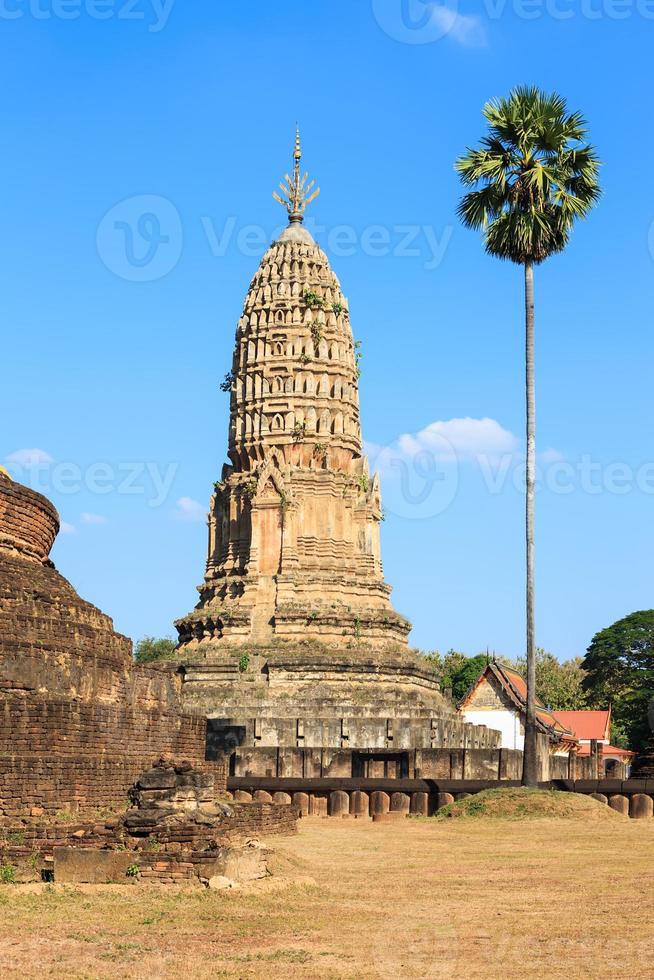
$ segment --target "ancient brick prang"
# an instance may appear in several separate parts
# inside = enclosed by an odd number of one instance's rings
[[[362,451],[358,387],[358,354],[350,323],[348,303],[325,254],[296,217],[267,252],[252,282],[238,323],[232,369],[226,384],[231,390],[229,446],[230,465],[225,466],[210,503],[208,560],[198,608],[178,622],[181,655],[220,651],[220,647],[313,637],[336,648],[356,644],[381,649],[406,645],[410,624],[392,608],[382,569],[379,528],[383,516],[379,478],[371,474]]]
[[[347,300],[325,254],[302,224],[305,190],[298,170],[301,151],[296,141],[294,180],[287,183],[284,200],[291,222],[265,254],[249,288],[237,330],[232,366],[223,386],[230,394],[229,465],[225,465],[210,502],[208,557],[198,606],[177,622],[186,703],[215,714],[228,713],[254,702],[265,712],[280,713],[274,704],[284,700],[297,715],[318,717],[333,711],[391,716],[424,706],[429,712],[443,704],[437,679],[406,646],[410,623],[392,608],[381,560],[380,525],[383,518],[380,483],[362,451],[358,387],[360,351],[353,337]]]

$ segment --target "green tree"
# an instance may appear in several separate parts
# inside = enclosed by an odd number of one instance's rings
[[[584,688],[592,705],[604,707],[610,704],[613,710],[613,738],[637,750],[644,748],[651,731],[648,719],[649,704],[654,698],[654,610],[645,610],[630,614],[594,636],[582,663],[586,673]]]
[[[588,706],[588,695],[583,686],[586,675],[582,665],[582,658],[576,658],[562,663],[552,654],[539,647],[536,654],[536,694],[546,706],[553,710],[582,710]],[[516,661],[515,668],[526,678],[526,659],[522,658]]]
[[[151,636],[147,636],[138,641],[134,650],[134,659],[136,663],[142,664],[149,663],[154,661],[172,659],[176,646],[176,641],[171,637],[156,638]]]
[[[464,662],[454,669],[451,675],[451,683],[446,685],[451,687],[454,702],[458,702],[465,696],[477,679],[488,663],[489,657],[485,654],[480,654],[470,658],[466,658]]]
[[[420,654],[439,677],[442,691],[451,690],[455,700],[459,700],[467,691],[487,662],[486,654],[473,658],[451,648],[444,656],[438,650]],[[474,667],[468,667],[470,663],[474,663]],[[470,683],[465,683],[468,678]]]
[[[523,784],[536,787],[538,778],[535,704],[536,682],[535,585],[535,544],[534,540],[536,441],[535,418],[535,366],[534,267],[566,247],[575,220],[586,216],[599,198],[599,162],[593,147],[586,143],[586,124],[580,113],[569,113],[564,98],[554,93],[549,95],[533,87],[518,87],[506,98],[489,101],[482,110],[489,127],[478,148],[468,150],[455,164],[465,187],[473,188],[463,196],[457,212],[466,227],[483,230],[486,252],[524,267],[525,313],[525,370],[527,461],[526,486],[526,648],[528,692],[523,777]]]
[[[429,651],[427,652],[419,650],[413,651],[424,660],[427,666],[433,669],[440,677],[442,673],[442,666],[443,660],[442,656],[438,650]]]

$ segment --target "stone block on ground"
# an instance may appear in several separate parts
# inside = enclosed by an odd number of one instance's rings
[[[310,801],[309,794],[302,792],[297,792],[293,794],[293,804],[297,807],[301,817],[305,817],[309,815],[309,807]]]
[[[616,794],[609,797],[608,802],[609,807],[624,815],[629,816],[629,801],[628,797],[620,794]]]
[[[226,878],[239,882],[255,880],[265,877],[268,873],[267,861],[270,851],[256,843],[243,847],[230,848],[219,857],[218,865],[222,873]]]
[[[634,819],[639,819],[652,818],[654,811],[654,802],[650,796],[641,793],[637,793],[632,795],[630,803],[630,817]]]
[[[280,805],[290,805],[292,802],[292,798],[290,794],[280,791],[278,791],[273,794],[273,803]]]
[[[268,792],[264,790],[256,790],[253,797],[255,802],[266,803],[272,803],[273,799],[272,795]]]
[[[370,801],[370,811],[373,817],[377,814],[381,814],[389,812],[390,808],[390,798],[388,794],[382,791],[375,791],[371,794]]]
[[[410,809],[410,797],[407,793],[396,792],[391,795],[390,810],[394,812],[397,811],[405,813],[408,813]]]
[[[318,794],[311,794],[309,805],[309,815],[325,817],[328,815],[328,801],[327,796]]]
[[[333,791],[329,797],[328,810],[329,816],[339,816],[348,815],[350,811],[350,801],[348,793],[344,791]]]
[[[354,791],[351,795],[351,801],[350,805],[352,814],[359,817],[368,816],[370,811],[370,799],[368,794],[362,791]]]
[[[382,823],[393,823],[400,822],[407,819],[407,811],[401,810],[373,813],[373,822]]]
[[[410,812],[415,815],[424,816],[429,816],[429,794],[426,792],[416,792],[411,795]]]
[[[127,869],[136,862],[135,854],[131,852],[93,849],[89,848],[55,847],[53,852],[54,860],[54,878],[56,883],[78,883],[101,884],[120,882],[128,881]]]

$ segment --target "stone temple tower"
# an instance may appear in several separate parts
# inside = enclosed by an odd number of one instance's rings
[[[265,651],[266,671],[276,656],[312,642],[327,654],[347,650],[349,659],[396,660],[406,648],[410,624],[392,608],[380,556],[381,495],[378,475],[371,476],[362,450],[358,385],[358,349],[354,340],[347,301],[326,256],[303,225],[305,207],[320,193],[300,170],[301,151],[299,134],[295,135],[294,170],[274,196],[288,209],[289,225],[267,251],[251,283],[237,327],[232,367],[224,382],[230,391],[229,465],[225,465],[210,504],[208,553],[205,578],[196,609],[177,622],[180,656],[230,665]]]

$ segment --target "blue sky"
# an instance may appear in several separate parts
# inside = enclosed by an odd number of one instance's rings
[[[0,0],[0,74],[2,177],[0,212],[2,362],[0,458],[53,499],[66,525],[52,552],[59,569],[127,635],[164,634],[195,602],[205,555],[204,507],[225,459],[228,399],[217,387],[230,365],[235,323],[261,253],[285,217],[270,194],[289,165],[295,120],[302,126],[306,164],[323,189],[311,212],[316,232],[343,284],[364,356],[361,389],[363,431],[382,472],[387,518],[383,528],[383,556],[396,607],[413,621],[415,646],[521,654],[524,645],[522,507],[519,479],[523,447],[521,270],[485,257],[479,237],[457,225],[458,184],[452,161],[483,133],[481,105],[522,82],[557,90],[585,114],[603,162],[603,202],[577,231],[567,252],[537,271],[539,446],[544,485],[538,496],[538,641],[562,658],[582,654],[594,632],[632,610],[651,607],[654,496],[653,405],[651,394],[654,222],[651,188],[651,46],[654,6],[645,0],[495,0],[446,6],[414,0],[279,0],[275,5],[141,0]],[[40,466],[25,470],[26,449],[38,449]]]

